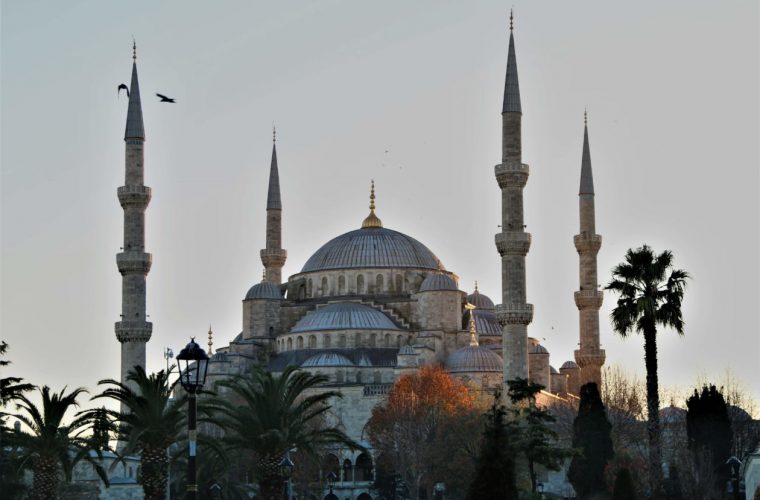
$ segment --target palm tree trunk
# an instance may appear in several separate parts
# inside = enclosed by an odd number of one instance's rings
[[[266,455],[259,458],[258,463],[259,482],[260,494],[264,500],[280,500],[283,495],[283,491],[284,483],[279,473],[279,464],[281,460],[281,456],[271,455]]]
[[[648,419],[649,455],[649,472],[651,493],[653,498],[660,498],[662,478],[662,466],[660,437],[659,410],[658,370],[657,361],[656,328],[652,325],[645,328],[644,334],[645,346],[646,383],[647,395]]]
[[[36,500],[54,500],[56,497],[59,471],[57,461],[49,457],[38,457],[35,461],[33,469],[33,486],[32,497]]]
[[[140,481],[142,485],[145,500],[164,500],[167,477],[167,456],[165,448],[146,448],[143,449],[141,457],[142,462],[141,467],[141,477]]]

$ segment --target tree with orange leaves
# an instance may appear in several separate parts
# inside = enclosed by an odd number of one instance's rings
[[[424,490],[431,499],[433,485],[440,482],[445,483],[448,492],[464,491],[469,483],[469,472],[474,471],[474,459],[477,455],[482,423],[479,410],[475,405],[475,397],[465,385],[437,366],[425,366],[416,373],[403,376],[395,383],[385,402],[375,407],[367,426],[369,439],[378,456],[378,469],[401,479],[392,483],[395,490],[400,481],[412,497],[417,497]]]

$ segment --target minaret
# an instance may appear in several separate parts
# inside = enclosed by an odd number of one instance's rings
[[[597,274],[597,255],[602,243],[602,237],[595,232],[595,222],[594,189],[588,135],[587,116],[584,111],[584,136],[579,194],[580,234],[574,235],[574,243],[579,256],[580,290],[574,293],[575,303],[579,310],[580,349],[575,351],[575,359],[581,370],[580,385],[594,381],[601,390],[601,368],[605,360],[605,351],[600,349],[599,328],[599,312],[603,299],[603,292],[599,289]]]
[[[502,343],[504,366],[504,395],[507,394],[506,382],[516,378],[528,379],[528,344],[527,325],[531,323],[533,316],[533,305],[526,303],[526,278],[525,257],[530,247],[531,235],[524,231],[523,202],[523,190],[529,177],[529,167],[521,161],[521,120],[522,116],[513,32],[513,16],[510,12],[510,34],[502,116],[502,162],[495,167],[495,175],[502,194],[502,231],[495,236],[495,242],[502,261],[502,303],[496,306],[497,318],[503,329]]]
[[[265,281],[279,286],[282,282],[281,271],[287,257],[287,251],[281,248],[281,233],[282,207],[280,193],[276,146],[276,131],[273,127],[273,143],[266,210],[267,214],[266,225],[266,248],[260,251],[260,256],[265,269]]]
[[[144,185],[144,147],[145,137],[136,64],[136,47],[133,42],[133,63],[125,135],[125,184],[117,189],[118,198],[124,212],[124,238],[122,251],[116,255],[117,266],[122,278],[122,306],[121,321],[115,323],[115,334],[121,345],[121,382],[126,383],[127,373],[135,366],[145,367],[145,346],[152,334],[152,323],[146,320],[146,277],[151,267],[152,259],[151,254],[145,252],[145,210],[151,199],[151,189]]]

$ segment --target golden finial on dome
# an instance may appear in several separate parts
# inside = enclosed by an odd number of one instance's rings
[[[371,183],[370,206],[369,204],[370,213],[364,220],[361,227],[364,228],[383,228],[382,222],[375,214],[375,201],[374,182],[372,179]]]
[[[208,355],[212,355],[213,353],[212,347],[213,345],[213,339],[212,341],[213,334],[211,324],[209,325],[208,336]]]

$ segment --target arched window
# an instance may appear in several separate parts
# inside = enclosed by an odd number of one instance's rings
[[[382,274],[378,274],[376,277],[376,293],[382,293],[383,289],[383,278]]]
[[[345,348],[347,345],[346,335],[342,334],[340,334],[338,340],[338,347],[343,348]]]
[[[352,464],[350,460],[346,458],[343,462],[343,480],[346,481],[352,481],[354,480],[352,472]]]
[[[329,294],[328,285],[328,281],[327,277],[322,277],[321,284],[321,296],[326,296]]]
[[[360,384],[361,382],[362,384],[362,374],[361,370],[358,370],[356,373],[356,382]]]
[[[341,275],[340,277],[339,275],[338,286],[338,294],[341,295],[345,294],[345,284],[346,286],[345,280],[345,276]]]
[[[365,294],[364,276],[360,274],[360,275],[357,276],[357,293],[360,294]]]
[[[336,381],[339,383],[343,383],[345,379],[345,374],[343,370],[338,370],[336,373]]]
[[[303,349],[304,345],[303,337],[302,336],[298,336],[296,342],[296,347],[299,349]]]
[[[335,454],[329,453],[323,459],[322,467],[323,477],[327,477],[331,473],[335,475],[337,481],[340,477],[340,465],[338,457]]]
[[[311,278],[309,278],[307,284],[307,295],[310,299],[313,295],[313,282]]]
[[[311,349],[315,349],[317,346],[317,340],[315,335],[310,335],[308,339],[308,347]]]
[[[362,347],[362,336],[360,332],[356,332],[354,335],[354,346],[352,347]]]
[[[397,347],[399,347],[399,349],[402,345],[403,339],[402,340],[402,335],[398,335],[397,338]]]
[[[377,336],[375,333],[371,333],[369,339],[369,347],[376,347],[376,340]]]
[[[391,347],[391,335],[389,334],[385,334],[384,341],[385,348],[386,347]]]
[[[323,339],[323,347],[327,348],[331,347],[331,338],[329,334],[324,334]]]
[[[356,479],[362,481],[371,481],[374,479],[373,472],[373,466],[371,457],[366,453],[361,453],[356,460]]]
[[[395,290],[399,294],[403,292],[403,279],[402,275],[399,274],[395,276],[396,283]]]
[[[287,341],[287,350],[292,350],[292,347],[293,343],[292,338],[288,338]]]

